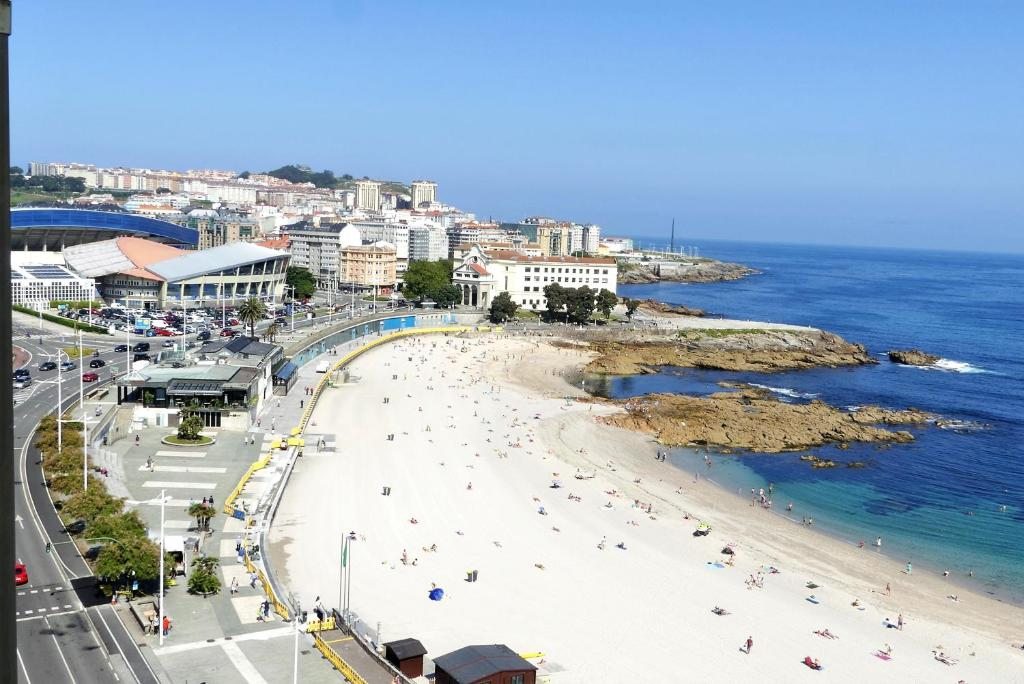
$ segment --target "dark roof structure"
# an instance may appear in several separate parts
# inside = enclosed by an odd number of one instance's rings
[[[493,644],[491,645],[475,645],[467,646],[434,659],[435,667],[443,670],[456,684],[470,684],[500,672],[537,670],[535,666],[521,657],[504,644]]]
[[[398,660],[403,660],[424,655],[428,652],[419,640],[411,638],[406,638],[390,642],[384,644],[386,650]]]

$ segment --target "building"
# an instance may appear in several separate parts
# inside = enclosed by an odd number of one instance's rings
[[[535,684],[537,667],[520,656],[507,646],[501,644],[467,646],[434,659],[435,671],[434,684]]]
[[[259,220],[242,216],[210,210],[198,209],[189,213],[185,220],[185,225],[189,228],[197,231],[199,249],[206,249],[236,242],[248,242],[261,239],[264,235]]]
[[[406,677],[412,679],[423,675],[423,658],[427,651],[421,642],[412,638],[407,638],[384,643],[385,659]]]
[[[432,226],[413,226],[408,229],[408,238],[409,242],[408,257],[410,261],[436,261],[449,258],[449,248],[448,237],[443,227],[432,224]]]
[[[489,307],[495,296],[507,291],[515,303],[526,309],[539,310],[547,307],[543,289],[547,284],[556,283],[568,288],[589,287],[596,290],[606,289],[615,294],[617,286],[617,265],[615,260],[610,258],[555,256],[530,256],[514,250],[487,250],[476,244],[467,251],[453,273],[453,283],[463,289],[462,304],[484,309]]]
[[[422,204],[430,205],[436,202],[436,197],[437,183],[429,180],[416,180],[411,183],[411,208],[418,209]]]
[[[527,242],[538,244],[544,256],[566,256],[573,252],[573,224],[540,217],[526,219],[518,223],[502,223],[501,228],[507,233],[515,233],[521,235]],[[582,244],[582,234],[580,234],[580,244]]]
[[[342,248],[362,245],[361,231],[354,225],[349,223],[338,223],[315,225],[309,222],[302,222],[290,226],[288,232],[292,257],[292,265],[308,269],[313,275],[320,287],[336,286],[342,278],[340,252]]]
[[[340,283],[353,289],[374,290],[382,294],[389,294],[397,282],[397,273],[396,252],[393,246],[383,241],[369,245],[344,246],[339,249]]]
[[[582,242],[581,251],[590,255],[597,255],[600,249],[601,237],[601,229],[599,225],[593,224],[586,224],[582,226]]]
[[[198,243],[198,232],[171,222],[138,215],[123,211],[48,207],[34,208],[11,209],[12,250],[48,250],[59,251],[69,247],[124,236],[140,237],[151,241],[189,248],[194,248]]]
[[[263,343],[243,335],[231,338],[213,340],[182,357],[179,351],[170,353],[181,367],[151,364],[134,371],[118,381],[118,403],[137,403],[134,418],[161,425],[174,426],[186,415],[199,415],[205,426],[246,429],[262,407],[274,395],[274,371],[285,364],[283,349],[279,345]]]
[[[628,238],[606,237],[600,240],[600,244],[599,251],[606,250],[609,254],[633,252],[633,240]]]
[[[50,308],[50,302],[57,300],[68,301],[92,301],[96,297],[95,281],[91,278],[79,276],[63,266],[50,263],[34,264],[27,264],[20,265],[11,264],[11,299],[13,304],[41,310]]]
[[[64,259],[70,269],[82,276],[95,279],[99,296],[106,301],[137,309],[162,309],[166,307],[203,303],[210,305],[226,302],[234,305],[253,296],[270,301],[279,301],[283,295],[287,268],[290,257],[289,253],[247,243],[236,243],[199,251],[187,251],[137,238],[118,238],[111,240],[72,247],[64,250]]]
[[[381,183],[377,181],[367,180],[357,180],[355,183],[355,207],[359,209],[373,211],[379,211],[381,207]]]

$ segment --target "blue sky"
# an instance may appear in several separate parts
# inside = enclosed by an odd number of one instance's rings
[[[1024,2],[852,2],[439,2],[304,0],[277,2],[113,1],[80,3],[16,1],[11,62],[12,161],[61,160],[171,168],[270,169],[292,161],[359,176],[437,179],[442,199],[482,215],[508,219],[541,214],[601,223],[611,233],[654,235],[676,218],[678,235],[686,237],[1024,252]]]

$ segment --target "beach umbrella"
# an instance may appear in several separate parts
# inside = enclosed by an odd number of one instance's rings
[[[444,594],[443,589],[439,588],[435,588],[430,591],[428,595],[431,601],[439,601],[443,598]]]

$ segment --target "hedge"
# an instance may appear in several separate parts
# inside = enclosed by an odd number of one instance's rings
[[[102,327],[58,316],[43,312],[41,315],[45,320],[86,332],[90,332],[107,334],[108,330]],[[37,311],[20,305],[12,305],[12,309],[19,312],[33,316],[38,316],[41,314]]]

